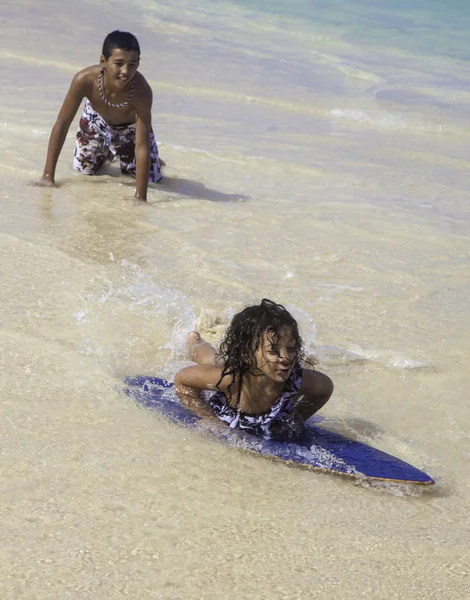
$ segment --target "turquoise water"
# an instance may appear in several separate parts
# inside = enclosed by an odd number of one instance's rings
[[[261,11],[288,21],[295,19],[308,21],[314,26],[327,26],[337,31],[340,36],[359,44],[386,45],[410,52],[444,56],[465,61],[469,59],[468,35],[470,30],[470,4],[464,0],[455,0],[448,2],[442,2],[438,0],[419,0],[411,2],[400,0],[393,2],[383,0],[366,2],[333,0],[316,1],[242,0],[234,2],[253,11]]]

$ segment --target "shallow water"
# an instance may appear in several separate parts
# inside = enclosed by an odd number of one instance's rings
[[[240,3],[177,2],[163,6],[148,2],[66,5],[53,0],[45,5],[24,1],[3,6],[0,164],[2,212],[0,218],[2,415],[2,598],[289,598],[464,599],[468,596],[469,550],[469,373],[469,206],[468,197],[469,67],[466,59],[468,14],[457,1],[442,15],[436,3],[418,3],[412,11],[402,3],[391,10],[376,2]],[[183,363],[185,333],[196,326],[215,343],[235,310],[265,296],[285,303],[299,320],[307,349],[334,380],[336,393],[323,412],[339,431],[409,461],[437,479],[432,489],[355,485],[348,480],[291,469],[210,443],[200,434],[179,429],[136,405],[120,392],[124,376],[145,372],[170,378]],[[141,69],[154,88],[154,126],[167,167],[165,182],[150,191],[148,205],[132,201],[133,182],[120,176],[114,164],[95,179],[80,177],[70,167],[75,125],[71,129],[59,162],[56,190],[28,186],[42,171],[48,136],[71,77],[78,69],[97,60],[104,34],[123,25],[137,35],[142,47]]]

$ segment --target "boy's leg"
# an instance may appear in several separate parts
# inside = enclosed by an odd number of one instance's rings
[[[121,171],[124,174],[129,174],[135,177],[136,173],[135,148],[135,125],[131,124],[119,132],[119,140],[113,141],[117,155],[119,154]],[[151,130],[149,141],[150,161],[149,182],[156,183],[162,179],[162,175],[158,153],[158,149],[153,130]]]
[[[188,355],[190,359],[199,364],[216,364],[216,359],[217,353],[213,346],[203,340],[198,331],[193,331],[188,334],[187,342],[188,348]]]
[[[104,125],[106,125],[89,104],[86,104],[80,120],[76,136],[76,141],[74,153],[73,166],[75,169],[86,175],[93,175],[97,173],[110,155],[110,152],[105,141],[105,131],[102,131]]]
[[[157,183],[163,178],[163,174],[161,172],[161,166],[159,156],[157,143],[154,134],[153,130],[151,130],[149,143],[150,145],[150,163],[149,180],[150,182]]]

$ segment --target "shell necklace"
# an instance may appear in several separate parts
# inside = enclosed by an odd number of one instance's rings
[[[127,106],[133,94],[135,87],[135,77],[132,81],[130,91],[128,97],[126,101],[120,104],[116,104],[112,103],[105,98],[102,86],[102,80],[103,78],[104,66],[100,71],[98,78],[98,88],[100,96],[104,103],[110,107],[115,108],[122,108]]]

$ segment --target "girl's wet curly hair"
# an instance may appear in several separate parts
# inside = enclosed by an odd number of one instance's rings
[[[291,329],[297,360],[304,358],[301,338],[298,329],[297,322],[283,306],[268,299],[263,299],[259,305],[249,306],[234,316],[219,347],[218,359],[222,361],[224,366],[220,381],[227,375],[232,375],[232,382],[238,373],[242,378],[245,373],[251,373],[252,369],[256,366],[254,356],[261,344],[263,335],[266,334],[274,349],[280,339],[283,328]]]

